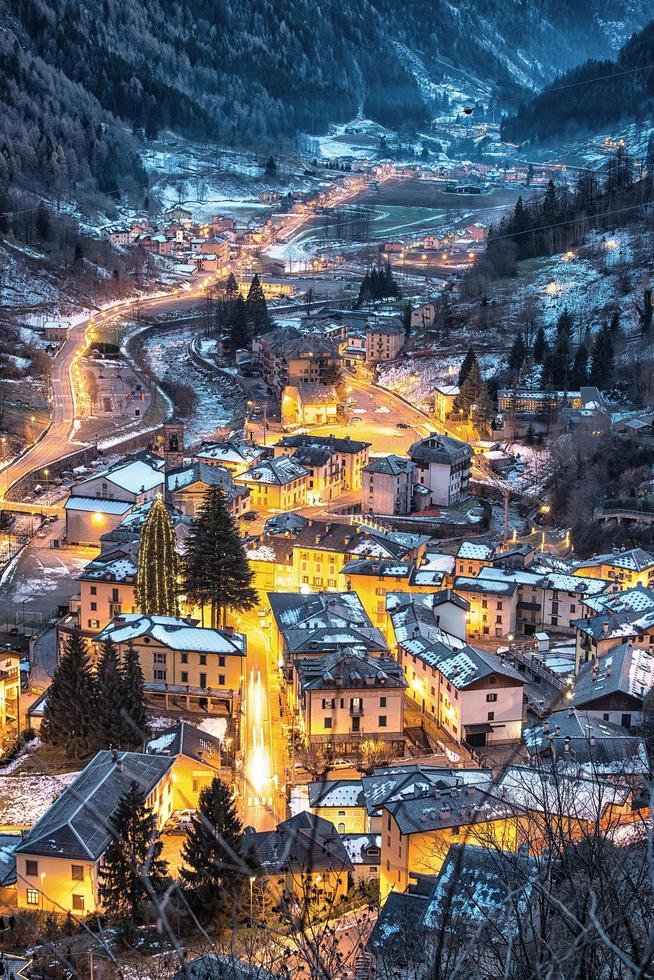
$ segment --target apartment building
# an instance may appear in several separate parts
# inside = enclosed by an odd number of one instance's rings
[[[449,506],[467,497],[473,451],[467,443],[448,435],[432,433],[428,438],[420,440],[412,444],[409,450],[410,459],[416,464],[416,480],[429,491],[431,503],[435,505]]]
[[[295,659],[295,700],[301,732],[307,742],[322,745],[328,751],[339,754],[355,753],[363,740],[383,740],[390,743],[401,756],[404,746],[403,724],[405,679],[401,667],[394,659],[367,654],[365,649],[354,647],[347,651],[338,652],[318,658]]]
[[[210,713],[221,713],[230,715],[239,702],[245,668],[246,638],[243,634],[198,626],[196,620],[138,614],[117,616],[97,636],[95,642],[98,651],[103,641],[108,640],[114,643],[121,655],[130,641],[138,653],[144,677],[146,695],[150,702],[168,707],[199,708]]]
[[[375,458],[369,461],[362,471],[361,509],[363,513],[371,513],[383,515],[409,515],[413,509],[413,502],[416,464],[411,460],[392,454],[385,457]]]

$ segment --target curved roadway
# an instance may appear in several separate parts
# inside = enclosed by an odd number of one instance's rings
[[[10,506],[6,496],[8,490],[17,480],[34,471],[45,471],[49,464],[87,445],[74,440],[74,430],[78,393],[79,376],[76,371],[76,364],[86,348],[89,330],[96,324],[105,324],[125,315],[131,306],[138,304],[141,312],[154,309],[161,311],[195,301],[203,293],[204,281],[187,292],[176,291],[146,299],[133,299],[120,301],[74,325],[70,329],[68,338],[54,356],[51,372],[50,399],[50,424],[37,441],[21,456],[2,469],[2,488],[0,492],[0,507],[5,503]],[[38,513],[56,512],[57,508],[41,505],[11,501],[11,510]]]

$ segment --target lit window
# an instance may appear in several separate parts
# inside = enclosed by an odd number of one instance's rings
[[[38,890],[34,889],[27,889],[26,896],[26,900],[28,905],[38,905],[40,898],[40,894]]]

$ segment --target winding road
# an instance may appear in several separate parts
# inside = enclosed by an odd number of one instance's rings
[[[131,306],[138,304],[141,312],[152,311],[162,312],[192,303],[203,293],[204,279],[192,289],[180,294],[179,290],[145,299],[136,298],[119,301],[72,326],[67,339],[54,356],[51,372],[50,399],[50,424],[32,446],[18,458],[5,466],[0,472],[0,507],[10,504],[6,494],[14,483],[29,473],[42,471],[46,481],[48,465],[77,450],[86,445],[75,440],[74,425],[77,413],[77,403],[80,396],[80,376],[77,371],[77,363],[86,348],[89,334],[94,325],[105,324],[125,316]],[[45,514],[57,512],[60,508],[40,504],[11,501],[11,511]]]

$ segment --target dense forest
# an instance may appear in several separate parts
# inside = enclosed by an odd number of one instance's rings
[[[565,68],[592,52],[611,57],[615,33],[623,37],[647,20],[647,0],[591,0],[583,5],[544,0],[537,5],[519,0],[479,0],[473,5],[454,5],[442,0],[415,0],[409,5],[390,5],[379,0],[323,0],[287,0],[282,7],[271,0],[213,0],[140,0],[16,0],[0,7],[0,183],[22,183],[54,195],[99,190],[108,193],[143,180],[136,140],[154,137],[164,127],[188,136],[229,141],[244,145],[271,145],[300,132],[316,133],[361,111],[394,128],[422,126],[430,110],[429,96],[412,75],[405,51],[416,52],[433,80],[449,72],[492,83],[497,99],[547,81],[551,72]]]
[[[654,104],[654,20],[641,31],[633,36],[624,44],[615,60],[591,60],[559,77],[536,97],[520,106],[516,114],[503,120],[502,137],[511,141],[545,141],[557,137],[573,137],[580,132],[587,130],[596,132],[606,126],[622,120],[651,121]]]

